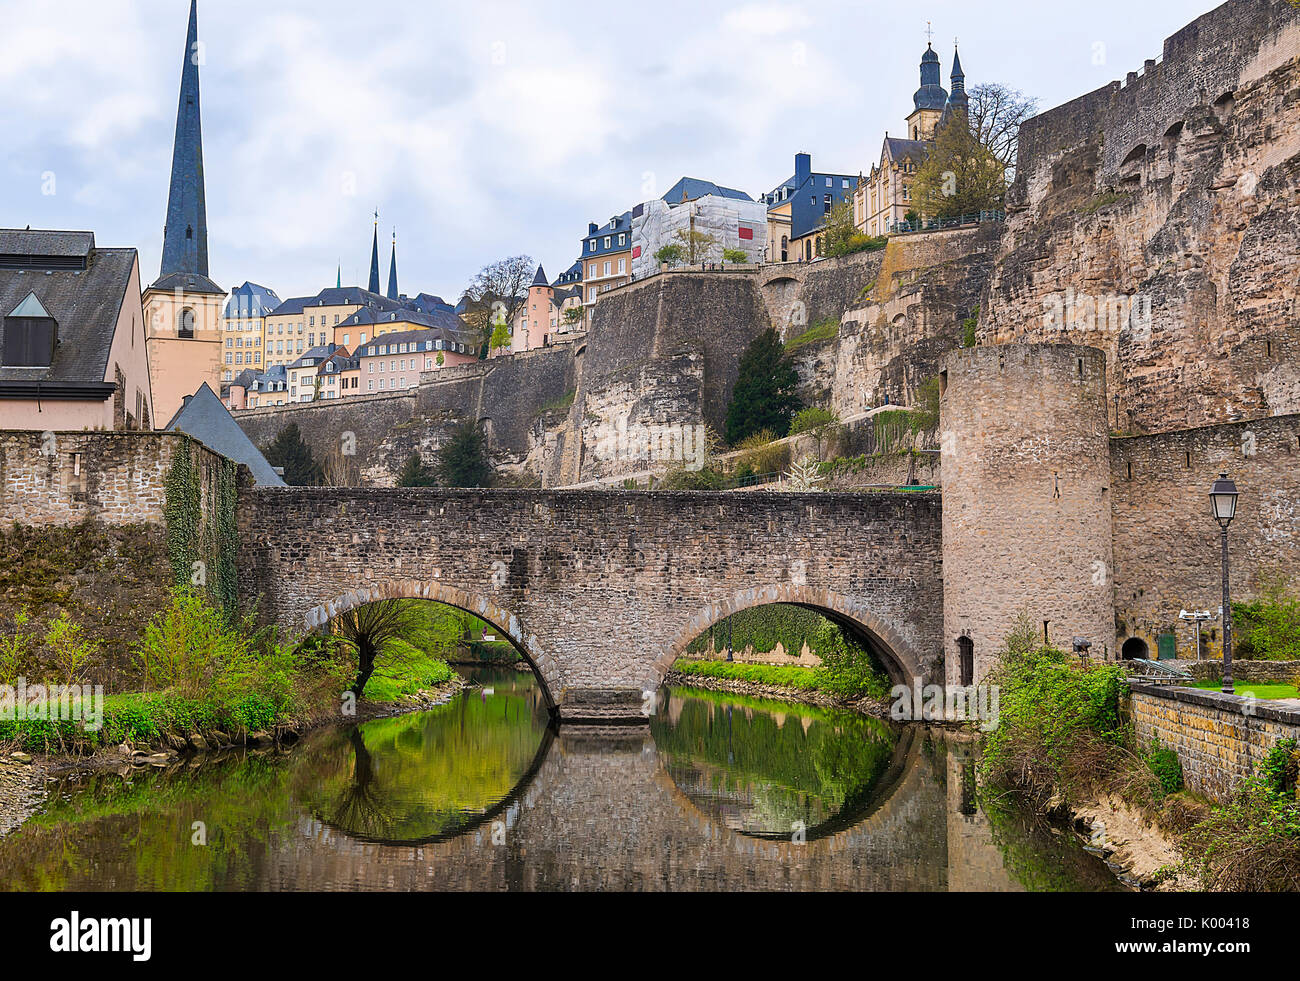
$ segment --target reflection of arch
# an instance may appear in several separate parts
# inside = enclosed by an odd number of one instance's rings
[[[418,599],[442,603],[469,613],[483,620],[508,637],[536,674],[550,710],[554,714],[557,704],[554,694],[562,689],[561,678],[554,660],[543,651],[535,634],[528,634],[515,616],[485,599],[437,582],[414,580],[395,580],[367,588],[352,590],[313,608],[305,616],[306,629],[310,631],[320,630],[334,618],[355,608],[386,599]]]
[[[717,824],[715,818],[705,813],[674,781],[661,755],[655,781],[667,790],[683,815],[691,817],[698,825],[741,838],[798,849],[814,842],[830,843],[836,837],[855,830],[864,830],[862,826],[889,804],[909,779],[915,779],[922,769],[916,765],[916,758],[921,753],[922,735],[917,726],[901,726],[898,739],[886,770],[861,799],[846,801],[840,812],[817,825],[806,829],[803,845],[792,845],[788,834],[774,834],[743,831]]]
[[[655,663],[654,668],[660,681],[692,642],[717,622],[743,610],[773,604],[793,605],[810,609],[867,641],[873,652],[877,653],[893,682],[910,685],[917,678],[925,679],[929,676],[922,668],[922,660],[891,624],[860,603],[825,589],[785,584],[747,590],[728,599],[711,603],[681,627],[666,651]]]
[[[418,847],[450,841],[470,834],[482,827],[488,826],[499,817],[524,801],[527,793],[548,757],[555,735],[554,726],[545,728],[538,750],[528,768],[508,794],[500,801],[482,813],[468,818],[461,824],[452,830],[435,833],[418,839],[406,840],[385,838],[352,831],[332,823],[320,814],[313,814],[322,824],[346,838],[367,843],[398,847]],[[360,726],[352,731],[359,732]]]
[[[1123,660],[1149,659],[1149,647],[1145,641],[1140,638],[1134,637],[1124,642],[1121,651],[1121,656]]]

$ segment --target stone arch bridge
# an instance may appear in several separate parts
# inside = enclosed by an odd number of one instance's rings
[[[509,637],[535,669],[554,711],[565,723],[640,719],[647,692],[657,689],[673,661],[712,624],[744,608],[785,602],[818,610],[867,641],[897,681],[943,682],[941,505],[937,493],[807,494],[554,491],[459,491],[317,488],[247,490],[239,498],[239,575],[242,600],[256,602],[261,615],[296,635],[322,627],[335,615],[376,600],[404,596],[443,602],[476,614]]]

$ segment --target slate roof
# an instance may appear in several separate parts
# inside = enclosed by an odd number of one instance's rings
[[[198,294],[225,295],[226,291],[205,275],[194,273],[177,272],[163,275],[147,289],[168,292],[180,291]]]
[[[383,355],[378,355],[378,348],[382,346],[389,348],[395,345],[415,343],[417,346],[414,353],[436,350],[436,341],[441,340],[447,343],[462,344],[467,348],[463,353],[474,354],[473,345],[466,339],[455,332],[440,329],[420,330],[394,333],[375,338],[357,347],[353,357],[359,359],[380,356],[387,357],[394,352],[387,352]],[[433,348],[424,347],[426,342],[435,342]]]
[[[539,264],[533,281],[531,287],[538,287],[549,288],[549,283],[545,274],[544,267]]]
[[[266,287],[246,281],[243,285],[234,289],[224,309],[223,316],[227,319],[238,319],[242,318],[261,319],[281,304],[281,300],[274,291]]]
[[[287,367],[291,370],[317,366],[320,362],[328,358],[341,348],[333,343],[314,347],[306,351]],[[304,363],[309,360],[313,361],[312,366]]]
[[[292,298],[284,301],[266,316],[297,315],[312,307],[331,306],[367,306],[382,310],[393,310],[402,309],[402,304],[375,293],[356,287],[328,288],[315,296]]]
[[[216,452],[249,468],[258,485],[284,488],[285,483],[235,421],[230,412],[205,382],[195,395],[187,397],[181,408],[166,427],[166,431],[186,433]]]
[[[40,231],[9,229],[0,229],[0,255],[35,254],[53,257],[86,257],[95,249],[95,241],[93,232],[71,231]],[[39,247],[39,253],[32,252]]]
[[[0,382],[26,381],[75,386],[102,385],[109,373],[108,359],[123,301],[129,301],[128,290],[137,262],[136,249],[93,248],[93,235],[88,233],[0,230],[0,253],[38,261],[40,256],[74,257],[88,242],[92,246],[85,269],[48,268],[0,269],[0,311],[11,312],[34,293],[38,302],[57,323],[58,343],[49,368],[0,368]],[[0,315],[0,346],[3,342],[3,319]]]
[[[684,176],[662,198],[665,202],[676,205],[684,200],[692,200],[711,195],[738,200],[753,201],[750,195],[740,190],[724,187],[712,182]]]
[[[428,312],[406,308],[387,311],[378,311],[363,307],[336,326],[342,327],[365,326],[399,323],[407,323],[430,328],[440,328],[455,332],[463,331],[467,328],[463,321],[449,308],[435,308]]]

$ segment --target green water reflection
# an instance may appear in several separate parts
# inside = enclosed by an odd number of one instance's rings
[[[921,729],[900,729],[853,714],[693,691],[664,691],[649,730],[550,730],[543,696],[530,673],[476,668],[468,674],[481,685],[434,711],[313,734],[288,753],[242,753],[162,770],[106,772],[56,783],[41,813],[0,842],[0,889],[118,891],[328,890],[799,889],[884,890],[1116,888],[1115,879],[1071,838],[1003,813],[984,815],[974,790],[971,750]]]

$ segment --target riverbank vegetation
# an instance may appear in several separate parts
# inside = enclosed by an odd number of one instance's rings
[[[1178,757],[1169,747],[1138,745],[1122,706],[1128,688],[1122,667],[1111,664],[1084,666],[1073,657],[1039,642],[1033,625],[1027,617],[1008,638],[998,666],[984,681],[1000,688],[1000,721],[985,743],[979,774],[985,792],[1009,792],[1025,797],[1040,810],[1067,812],[1071,807],[1112,794],[1140,811],[1182,851],[1183,863],[1163,871],[1168,876],[1185,875],[1210,890],[1300,890],[1300,803],[1295,782],[1300,760],[1294,741],[1280,742],[1260,768],[1226,803],[1214,803],[1186,790]]]
[[[298,731],[342,711],[345,691],[375,703],[395,702],[449,681],[454,675],[444,660],[463,639],[462,617],[444,606],[396,600],[398,632],[368,637],[364,662],[357,639],[340,626],[333,633],[287,644],[274,628],[259,627],[251,615],[229,616],[189,589],[177,589],[131,650],[133,683],[127,688],[105,694],[99,719],[88,687],[63,699],[64,705],[35,703],[0,720],[0,742],[31,751],[81,754],[122,743],[182,749],[269,739],[275,732]],[[28,697],[35,693],[33,678],[47,679],[47,685],[90,686],[103,662],[98,643],[84,638],[80,629],[62,617],[39,629],[21,612],[12,632],[0,638],[0,685],[25,686]],[[367,612],[382,603],[356,610],[362,623],[375,621]]]
[[[742,681],[748,683],[819,692],[845,702],[867,696],[882,701],[888,698],[891,684],[887,674],[873,653],[858,639],[814,611],[784,604],[773,604],[742,611],[715,624],[687,647],[687,655],[673,666],[681,675]],[[779,649],[796,658],[806,651],[818,657],[820,666],[759,664],[723,660],[718,656],[724,651],[738,651],[760,656],[773,654]]]

